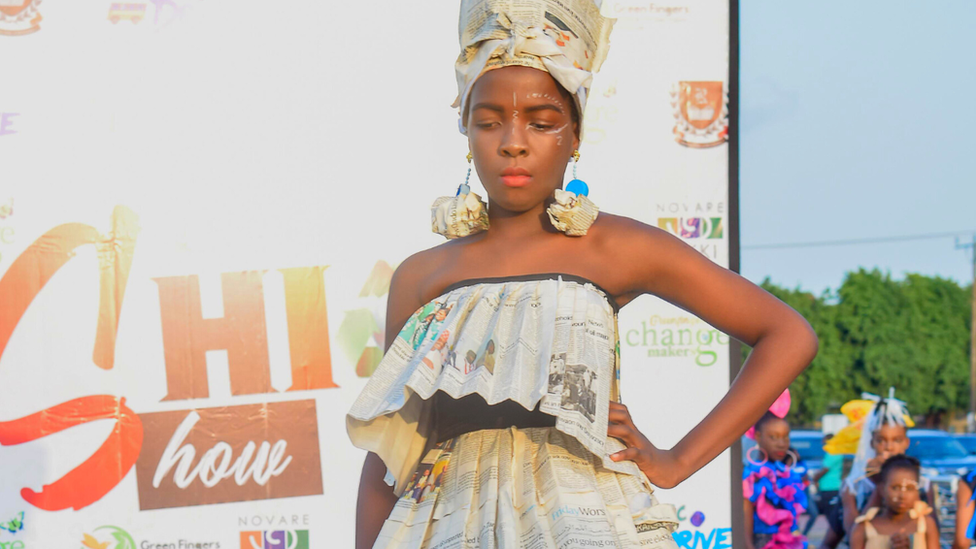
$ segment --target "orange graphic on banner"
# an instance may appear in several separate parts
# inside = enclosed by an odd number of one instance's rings
[[[5,0],[0,3],[0,35],[14,36],[30,34],[39,30],[42,17],[37,8],[42,0]]]
[[[0,445],[9,446],[32,441],[80,425],[104,419],[115,419],[115,426],[107,439],[88,459],[56,481],[43,487],[39,493],[24,487],[20,495],[29,503],[43,510],[56,511],[71,508],[77,510],[96,502],[115,487],[135,464],[141,450],[143,439],[143,427],[139,416],[126,406],[124,398],[120,399],[113,396],[99,395],[79,398],[60,404],[16,420],[0,422]]]
[[[262,278],[264,270],[221,274],[224,317],[203,319],[198,275],[155,278],[159,291],[167,385],[167,394],[164,401],[209,397],[205,352],[213,350],[227,350],[231,394],[238,395],[275,392],[271,385]],[[289,391],[336,388],[332,375],[326,303],[323,275],[326,266],[280,269],[284,277],[290,354],[293,381]]]
[[[197,275],[155,278],[159,291],[167,388],[167,394],[162,401],[209,397],[205,352],[213,350],[227,350],[231,394],[238,395],[273,392],[271,385],[262,278],[264,270],[221,274],[224,317],[204,319],[202,313],[199,280]]]
[[[0,358],[14,329],[33,300],[54,274],[75,255],[74,249],[86,244],[95,244],[98,253],[100,274],[100,295],[96,338],[93,355],[93,362],[102,369],[111,369],[114,364],[115,344],[120,314],[138,232],[138,218],[130,209],[118,205],[113,211],[111,233],[106,236],[100,235],[95,228],[85,224],[73,223],[57,226],[35,240],[11,265],[0,281]]]
[[[284,277],[289,344],[291,358],[292,384],[288,391],[335,388],[339,387],[333,382],[330,348],[325,288],[323,275],[327,266],[279,269]]]

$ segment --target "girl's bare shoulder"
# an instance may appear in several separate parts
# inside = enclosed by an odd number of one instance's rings
[[[472,237],[465,237],[459,239],[451,240],[427,249],[419,251],[407,257],[395,270],[391,284],[391,293],[397,290],[410,295],[413,300],[422,304],[441,294],[446,286],[455,281],[447,274],[451,266],[456,263],[465,247],[470,244]]]
[[[662,229],[632,218],[605,212],[601,212],[588,233],[593,235],[594,240],[605,246],[618,247],[624,247],[638,245],[659,244],[666,245],[676,242],[680,243],[680,239]]]

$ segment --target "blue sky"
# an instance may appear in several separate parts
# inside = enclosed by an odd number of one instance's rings
[[[976,230],[976,36],[971,27],[976,18],[976,0],[940,0],[935,2],[742,0],[740,4],[740,93],[741,119],[740,146],[741,235],[743,247],[770,243],[822,241]],[[838,286],[848,270],[877,267],[900,279],[907,272],[944,276],[967,283],[972,274],[971,254],[955,248],[951,238],[864,245],[742,251],[742,274],[757,282],[768,276],[774,283],[818,292]]]

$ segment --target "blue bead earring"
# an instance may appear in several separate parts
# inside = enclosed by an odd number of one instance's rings
[[[464,183],[459,186],[456,196],[459,196],[463,194],[468,194],[470,191],[469,182],[472,168],[471,164],[473,159],[472,154],[468,151],[466,158],[468,165],[467,172]]]
[[[579,151],[575,150],[573,154],[573,178],[566,186],[565,191],[570,192],[578,196],[588,196],[588,185],[582,180],[578,179],[577,172],[577,164],[580,157]]]
[[[556,229],[569,236],[584,236],[597,217],[599,209],[593,202],[588,199],[588,185],[577,177],[577,163],[580,157],[579,150],[573,152],[573,179],[567,184],[565,189],[556,189],[554,195],[555,200],[546,208],[551,222]]]

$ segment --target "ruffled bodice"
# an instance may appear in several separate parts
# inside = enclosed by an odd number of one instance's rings
[[[781,462],[770,462],[765,460],[760,463],[748,462],[743,465],[743,496],[754,504],[754,533],[772,535],[772,539],[765,547],[756,549],[802,549],[806,547],[806,538],[797,532],[798,528],[797,520],[799,515],[806,511],[808,503],[803,484],[803,476],[806,471],[805,467],[788,466]]]
[[[599,458],[607,469],[642,476],[634,462],[612,462],[607,455],[623,448],[622,442],[606,436],[609,401],[617,398],[619,351],[616,323],[617,308],[610,297],[592,282],[566,275],[534,275],[460,282],[415,312],[407,321],[348,414],[346,427],[354,445],[380,455],[394,480],[398,495],[433,440],[432,396],[439,391],[457,400],[476,393],[490,405],[508,400],[553,417],[556,429],[573,437]]]

